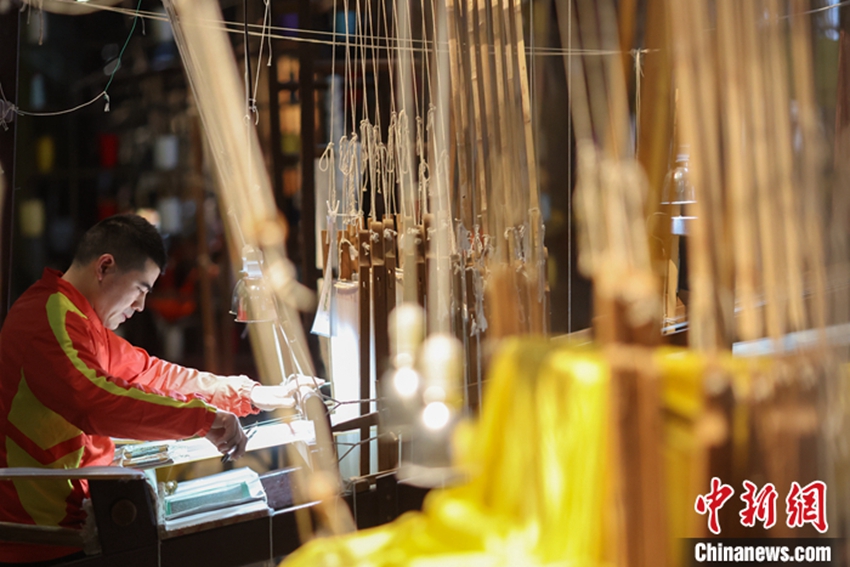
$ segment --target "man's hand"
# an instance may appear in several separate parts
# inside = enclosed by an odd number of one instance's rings
[[[256,385],[251,392],[251,398],[252,404],[260,410],[269,411],[281,408],[290,408],[295,406],[296,398],[302,391],[312,389],[317,387],[324,383],[324,380],[310,376],[298,375],[294,375],[284,384],[272,386]]]
[[[216,414],[215,419],[209,431],[205,436],[211,442],[212,442],[221,453],[229,455],[231,460],[235,460],[242,456],[245,452],[247,443],[247,438],[236,415],[219,409]]]

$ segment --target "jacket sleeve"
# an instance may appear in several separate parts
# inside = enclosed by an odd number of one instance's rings
[[[87,434],[150,440],[181,438],[206,434],[215,419],[216,409],[199,397],[155,388],[142,383],[133,383],[123,374],[108,371],[99,361],[98,349],[108,347],[93,336],[83,314],[62,294],[54,294],[48,301],[47,309],[50,331],[37,336],[24,371],[27,381],[41,402]]]
[[[260,411],[252,406],[250,395],[252,388],[258,383],[246,376],[220,376],[171,363],[150,355],[144,350],[132,345],[127,341],[108,331],[111,355],[121,366],[121,375],[127,377],[128,382],[157,389],[178,392],[188,396],[200,396],[214,406],[242,417]]]

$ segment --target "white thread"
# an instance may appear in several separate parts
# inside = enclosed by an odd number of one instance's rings
[[[280,26],[268,26],[268,29],[281,33],[270,33],[266,37],[272,40],[284,40],[292,42],[331,46],[336,46],[340,44],[333,39],[334,33],[330,31],[313,30]],[[595,49],[581,49],[549,48],[535,47],[534,52],[534,57],[561,57],[565,55],[602,56],[622,56],[630,51]],[[197,27],[214,30],[223,30],[228,33],[239,34],[244,33],[241,28],[244,24],[237,22],[226,22],[219,20],[211,20]],[[414,53],[424,53],[431,49],[432,40],[408,39],[410,44],[421,44],[421,46],[405,48],[399,46],[391,48],[387,45],[385,49],[395,51],[408,51]],[[88,9],[114,12],[127,15],[132,15],[136,12],[131,9],[108,6],[89,4]],[[156,12],[149,12],[139,11],[140,20],[168,21],[168,18]],[[391,42],[396,38],[378,35],[374,39]],[[77,4],[78,0],[51,0],[58,3]],[[838,7],[845,4],[843,3],[815,10],[815,12]],[[448,42],[440,42],[439,49],[449,49]],[[333,38],[326,40],[309,38],[305,35]],[[249,31],[249,36],[261,37],[262,33]],[[249,28],[262,28],[262,24],[249,24]],[[525,55],[531,55],[530,49],[525,49]],[[652,53],[660,50],[643,50]],[[359,37],[356,33],[352,37]]]

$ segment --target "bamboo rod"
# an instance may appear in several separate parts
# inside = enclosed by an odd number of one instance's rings
[[[821,213],[816,191],[820,177],[819,173],[823,160],[823,147],[819,142],[816,104],[813,85],[811,42],[807,3],[802,0],[791,0],[791,45],[794,86],[798,109],[799,124],[802,137],[802,152],[800,165],[804,235],[808,254],[806,266],[808,272],[812,274],[811,314],[814,325],[823,331],[826,324],[826,303],[824,292],[826,285],[825,266],[820,223]]]
[[[573,130],[576,142],[593,139],[593,131],[587,92],[583,58],[579,57],[574,61],[571,52],[573,48],[573,40],[580,41],[579,31],[576,10],[572,0],[557,0],[557,14],[561,44],[566,47],[563,58],[568,87],[568,91]]]
[[[510,0],[513,5],[513,17],[515,42],[517,53],[518,74],[520,89],[520,101],[522,113],[522,125],[524,134],[525,158],[527,165],[527,170],[529,202],[529,210],[539,210],[539,186],[531,108],[531,101],[528,76],[528,69],[525,55],[526,51],[523,27],[522,8],[520,0]]]
[[[772,181],[779,192],[779,203],[783,224],[779,229],[779,236],[782,240],[783,264],[784,272],[781,278],[787,286],[789,329],[799,331],[808,327],[804,297],[805,292],[803,278],[804,251],[801,240],[801,225],[796,204],[794,182],[794,158],[792,146],[792,130],[790,120],[791,103],[789,89],[790,80],[787,67],[788,47],[784,30],[787,26],[786,20],[782,19],[780,0],[767,0],[768,17],[773,25],[768,25],[765,51],[770,57],[764,69],[766,85],[770,85],[766,101],[771,109],[768,122],[770,129],[767,134],[773,153],[769,158],[773,175]]]
[[[644,77],[636,87],[638,96],[642,102],[636,110],[640,128],[637,133],[636,156],[647,175],[648,191],[646,199],[644,216],[647,220],[647,232],[652,266],[662,284],[667,300],[664,316],[666,320],[676,318],[678,293],[679,238],[672,235],[671,205],[662,205],[666,174],[674,164],[674,149],[676,145],[675,108],[672,84],[672,59],[668,46],[671,32],[667,23],[667,12],[664,0],[650,0],[646,6],[646,20],[645,47],[648,53],[642,60],[644,64],[636,73],[643,73]]]
[[[755,166],[756,209],[761,247],[761,258],[763,274],[765,323],[768,335],[778,340],[787,330],[784,314],[786,300],[781,292],[780,269],[779,263],[782,255],[779,247],[774,192],[776,187],[771,185],[769,150],[772,144],[767,135],[767,122],[775,114],[765,115],[765,99],[769,98],[762,76],[763,69],[769,65],[767,59],[780,54],[763,53],[755,16],[764,8],[758,2],[742,6],[743,37],[745,41],[743,49],[750,53],[748,73],[749,106],[747,110],[754,133],[751,146],[753,162]],[[785,108],[773,109],[774,113],[788,112]],[[737,254],[744,253],[744,246],[735,249]]]
[[[726,0],[718,0],[717,5],[719,72],[723,79],[718,85],[725,111],[723,115],[725,177],[724,184],[730,197],[729,214],[735,239],[738,244],[734,257],[735,267],[735,292],[741,305],[741,312],[738,319],[738,334],[744,340],[749,340],[762,336],[762,327],[758,307],[758,284],[755,252],[757,243],[753,229],[764,224],[757,223],[751,214],[756,208],[754,193],[751,189],[755,181],[751,171],[749,150],[758,137],[752,138],[744,117],[754,109],[746,108],[751,90],[747,88],[747,71],[759,61],[751,62],[755,57],[754,51],[747,51],[746,38],[752,38],[754,30],[744,24],[739,4]]]
[[[484,79],[481,47],[476,34],[476,18],[477,12],[474,0],[461,0],[466,2],[466,36],[470,66],[470,82],[472,86],[473,123],[475,127],[475,147],[473,176],[475,181],[473,196],[473,224],[469,225],[469,230],[474,230],[475,224],[480,224],[485,233],[489,231],[489,214],[487,193],[490,186],[490,173],[485,152],[485,144],[489,137],[482,83]]]
[[[711,351],[719,348],[720,327],[714,303],[717,288],[711,254],[711,232],[705,219],[710,210],[705,201],[710,198],[709,182],[703,171],[711,165],[697,158],[691,162],[691,174],[696,194],[696,202],[689,212],[697,218],[688,240],[690,265],[689,274],[692,290],[692,298],[690,307],[689,340],[691,345],[697,349]],[[670,21],[675,23],[672,36],[675,56],[675,68],[680,94],[681,111],[680,116],[683,139],[689,140],[695,156],[701,156],[710,142],[703,139],[704,132],[700,120],[703,112],[711,113],[711,108],[704,108],[699,99],[699,90],[703,87],[701,77],[705,72],[703,65],[712,68],[711,52],[702,50],[697,37],[703,33],[699,18],[694,15],[693,0],[669,0]],[[702,56],[707,58],[701,62]]]
[[[403,297],[406,302],[417,302],[416,273],[416,248],[414,235],[416,214],[418,201],[414,176],[414,154],[413,131],[410,127],[410,115],[416,113],[413,97],[414,84],[413,71],[411,25],[411,17],[408,2],[395,3],[398,8],[396,27],[400,48],[397,67],[398,77],[398,86],[399,130],[396,141],[398,149],[398,173],[400,184],[400,211],[403,219],[399,222],[401,266],[404,274],[403,281]]]
[[[451,107],[454,126],[458,171],[458,206],[460,222],[466,227],[472,227],[474,222],[472,211],[471,182],[470,145],[468,141],[471,126],[468,115],[469,83],[464,73],[463,54],[470,49],[462,50],[458,31],[461,27],[461,14],[456,5],[462,0],[446,0],[446,13],[449,43],[450,73],[453,97]]]
[[[616,136],[613,131],[614,127],[610,120],[608,93],[604,63],[600,57],[587,57],[583,59],[587,85],[588,101],[594,139],[598,145],[611,155],[618,155],[619,146],[616,142]],[[574,0],[576,11],[573,16],[574,29],[578,32],[579,44],[583,50],[602,51],[602,44],[599,34],[599,25],[595,0]]]
[[[608,111],[612,141],[613,155],[622,159],[634,157],[634,145],[631,139],[631,121],[628,102],[628,91],[622,67],[613,57],[600,58],[604,68],[608,94]],[[602,48],[607,51],[628,50],[628,48],[619,44],[617,32],[617,12],[612,0],[598,0],[598,7],[600,34],[600,43]],[[636,186],[626,187],[633,190],[638,188]]]
[[[508,163],[509,158],[506,133],[502,127],[505,110],[504,106],[501,37],[496,37],[493,16],[493,4],[499,0],[478,0],[478,37],[480,44],[482,65],[484,70],[484,98],[487,109],[487,130],[490,137],[487,148],[490,159],[491,179],[490,195],[495,195],[494,201],[500,204],[492,213],[493,222],[490,234],[496,236],[495,244],[498,261],[503,262],[507,261],[507,252],[501,237],[511,222],[512,212],[505,198],[509,191],[511,181]],[[493,55],[489,54],[492,47]]]

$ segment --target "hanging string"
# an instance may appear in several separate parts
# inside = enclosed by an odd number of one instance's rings
[[[394,53],[399,49],[398,41],[396,41],[395,47],[391,48],[391,40],[397,38],[389,36],[389,26],[386,7],[386,0],[381,0],[382,14],[383,18],[384,30],[387,35],[383,37],[389,69],[394,68],[395,64],[393,57]],[[391,113],[395,115],[396,109],[396,98],[394,88],[394,82],[393,73],[389,71],[388,75],[390,90],[390,103]],[[393,11],[395,16],[395,8]]]
[[[380,107],[379,88],[378,51],[375,31],[373,23],[372,10],[372,2],[369,2],[367,15],[368,17],[368,34],[371,39],[371,56],[374,92],[375,108],[375,116],[374,123],[378,128],[378,132],[380,133],[381,118]],[[380,140],[380,134],[377,138]]]
[[[132,37],[136,27],[137,22],[140,20],[139,13],[142,0],[139,0],[134,15],[130,31],[120,51],[114,68],[104,89],[104,96],[106,96],[109,88],[118,70],[121,66],[123,55]],[[107,107],[106,111],[108,111],[108,95],[107,98]]]
[[[65,110],[48,112],[35,112],[22,110],[13,104],[9,103],[4,94],[2,95],[3,101],[14,113],[20,116],[40,117],[57,116],[71,113],[88,106],[92,104],[101,98],[105,98],[104,112],[109,112],[110,108],[110,99],[108,94],[108,90],[117,72],[121,66],[123,55],[135,31],[136,25],[140,18],[139,14],[142,0],[139,0],[135,11],[131,12],[133,16],[133,19],[130,31],[120,51],[113,69],[103,91],[87,102]],[[5,121],[2,122],[5,127]]]
[[[243,43],[245,71],[244,75],[246,103],[246,111],[244,119],[245,125],[245,140],[247,151],[249,178],[245,179],[246,186],[255,189],[259,189],[257,181],[254,177],[255,171],[253,164],[257,156],[251,151],[253,147],[250,142],[253,131],[250,123],[252,114],[254,126],[259,125],[259,113],[256,103],[256,89],[259,79],[264,39],[264,28],[261,28],[260,37],[260,45],[258,57],[258,67],[256,75],[256,83],[252,79],[248,19],[248,0],[243,0]],[[264,26],[270,10],[268,0],[264,0],[266,5],[263,24]]]
[[[360,60],[363,102],[362,109],[362,113],[365,121],[369,123],[369,106],[367,102],[366,83],[367,85],[366,64],[366,36],[363,26],[360,5],[360,1],[356,0],[356,27],[357,33],[355,41],[355,48],[359,56]]]
[[[410,53],[414,55],[413,46],[413,18],[409,17],[407,19],[407,42],[411,45]],[[413,106],[417,117],[422,116],[421,110],[419,107],[419,91],[414,84],[413,93]],[[410,77],[416,77],[416,61],[412,56],[410,59]],[[427,45],[423,42],[421,53],[425,53],[427,49]],[[393,0],[393,5],[395,5],[395,0]]]
[[[407,138],[402,138],[402,131],[407,134],[407,116],[406,109],[403,108],[399,111],[397,107],[396,97],[393,92],[392,101],[392,116],[395,117],[395,139],[396,159],[397,170],[399,174],[397,181],[400,185],[402,182],[402,177],[409,173],[409,165],[406,152]],[[407,46],[402,49],[401,41],[396,28],[395,33],[396,42],[393,51],[395,53],[401,53]],[[398,26],[399,18],[397,4],[393,0],[392,5],[393,23]],[[404,96],[404,81],[400,87],[402,96]],[[402,205],[401,212],[404,216],[406,212]],[[397,64],[401,76],[401,63]],[[387,42],[388,56],[390,51],[389,42]],[[413,38],[407,37],[407,43],[411,42]],[[385,22],[387,17],[385,10],[384,14]],[[399,190],[401,193],[401,186]]]
[[[420,204],[419,208],[423,214],[428,212],[428,183],[429,179],[428,170],[429,166],[427,158],[425,154],[424,145],[423,118],[417,114],[416,119],[416,134],[415,138],[416,150],[416,155],[419,156],[418,171],[418,192]],[[417,223],[422,221],[417,219]]]
[[[350,30],[349,9],[349,0],[344,0],[345,24],[345,64],[344,85],[346,88],[346,96],[348,97],[351,108],[351,127],[352,133],[356,132],[356,105],[355,97],[351,96],[348,85],[353,72],[352,69],[350,39],[352,35],[352,30]]]
[[[334,31],[316,30],[268,25],[265,37],[269,40],[284,40],[299,43],[307,43],[332,47],[339,45]],[[584,56],[620,56],[630,52],[621,50],[576,48],[572,49],[542,47],[536,46],[533,51],[534,57],[561,57],[565,55]],[[196,23],[201,29],[220,30],[239,35],[244,34],[244,26],[248,27],[250,36],[263,37],[263,24],[256,24],[218,20],[203,20]],[[138,16],[143,27],[146,20],[167,22],[168,18],[157,12],[110,6],[87,4],[87,9],[112,12],[132,16]],[[381,34],[373,36],[371,34],[367,37],[376,41],[385,41],[387,51],[396,51],[425,52],[434,47],[428,45],[432,40],[422,39],[410,39],[409,43],[418,47],[399,48],[399,42],[395,41],[396,47],[389,46],[396,38]],[[819,12],[849,4],[850,0],[844,0],[837,4],[820,8],[803,14]],[[78,0],[48,0],[55,3],[78,5]],[[526,49],[526,55],[531,55],[532,50]],[[647,53],[659,50],[643,50]],[[438,48],[448,48],[445,44]],[[318,39],[326,36],[330,39]],[[791,16],[782,16],[783,19]]]
[[[845,6],[850,6],[850,0],[845,0],[833,3],[829,5],[824,6],[806,11],[795,13],[789,13],[785,15],[777,17],[779,19],[789,19],[795,16],[800,16],[813,14],[827,11],[832,9],[836,9]]]
[[[366,93],[365,37],[363,33],[361,13],[359,0],[355,0],[355,39],[354,46],[355,58],[360,62],[360,85],[361,103],[359,127],[361,144],[360,149],[360,175],[358,180],[360,201],[359,213],[364,213],[363,209],[365,202],[365,195],[371,170],[370,140],[371,136],[369,124],[369,111]],[[356,85],[356,79],[353,73],[351,79]],[[351,100],[355,102],[355,96]]]
[[[357,157],[356,147],[358,140],[357,134],[353,133],[350,138],[343,136],[340,140],[340,171],[343,176],[343,197],[347,202],[347,208],[344,214],[346,219],[351,220],[357,217],[356,196],[358,187],[356,181]]]
[[[367,185],[371,191],[370,200],[370,217],[375,221],[375,180],[374,145],[373,132],[369,116],[369,109],[367,89],[367,53],[365,29],[359,0],[355,10],[357,36],[359,40],[355,42],[355,48],[360,60],[362,103],[362,118],[360,122],[362,169],[365,173],[362,177],[360,190],[361,200],[360,212],[363,213]]]
[[[419,104],[418,89],[414,80],[412,87],[412,93],[414,97],[414,108],[418,117]],[[407,34],[406,43],[413,43],[412,24],[412,18],[407,17]],[[403,50],[412,54],[426,49],[424,45],[420,51],[407,46],[402,47],[400,41],[396,48],[398,52]],[[393,2],[393,6],[394,22],[399,20],[397,11],[396,2]],[[411,76],[415,76],[416,72],[414,59],[411,57]],[[407,163],[404,173],[408,173],[410,170],[411,163]],[[399,121],[407,127],[407,116],[404,121]],[[409,157],[407,161],[409,162]]]
[[[391,111],[388,127],[387,145],[383,150],[383,163],[382,170],[386,176],[384,183],[385,188],[384,195],[385,209],[389,215],[397,212],[395,199],[396,191],[396,144],[397,118],[394,107]]]
[[[347,201],[346,205],[345,218],[350,220],[356,217],[357,207],[356,190],[353,186],[356,173],[356,157],[352,158],[357,140],[356,115],[356,110],[354,98],[350,92],[349,82],[352,75],[351,50],[350,41],[353,32],[350,28],[349,9],[349,0],[345,0],[343,5],[345,28],[345,55],[343,89],[343,97],[349,99],[351,118],[351,138],[347,139],[345,133],[340,141],[340,171],[343,175],[343,199]],[[344,128],[348,128],[348,119],[349,107],[343,103],[344,113]]]
[[[372,150],[373,142],[372,129],[368,119],[364,118],[360,122],[360,126],[361,148],[360,152],[362,165],[361,170],[366,174],[361,176],[360,183],[360,190],[361,202],[360,213],[364,213],[363,209],[366,191],[373,174],[373,159]],[[374,215],[374,205],[372,205],[370,215]],[[374,183],[372,183],[372,190],[374,187]],[[366,105],[364,100],[364,107]]]
[[[422,116],[421,110],[419,106],[419,90],[413,84],[413,109],[416,120],[418,134]],[[417,207],[415,203],[407,203],[408,208],[413,208],[412,212],[408,209],[407,214],[413,213],[412,215],[416,224],[420,224],[423,220],[416,214],[421,212],[421,208]],[[413,38],[413,19],[408,12],[407,21],[407,42],[412,44]],[[407,134],[402,137],[403,144],[399,146],[405,150],[404,154],[406,162],[410,160],[409,141]],[[410,56],[410,77],[416,77],[416,62],[414,58]],[[409,173],[413,164],[406,163],[404,173]],[[407,128],[407,115],[402,123],[405,128],[405,132],[410,132]],[[393,0],[393,12],[397,13],[396,1]],[[422,188],[420,183],[419,189],[421,201],[421,194]],[[410,50],[411,55],[414,53]]]
[[[333,221],[328,227],[329,233],[336,233],[336,213],[338,213],[338,203],[336,189],[336,173],[335,154],[333,138],[335,134],[336,100],[336,48],[331,50],[330,98],[329,142],[319,161],[320,170],[329,171],[330,193],[327,205],[329,218]],[[333,1],[332,24],[333,37],[336,38],[337,15],[337,3]]]
[[[245,72],[245,91],[247,96],[246,101],[246,121],[249,120],[252,113],[255,115],[255,124],[259,118],[254,94],[251,71],[249,41],[248,16],[248,0],[243,0],[243,15],[244,19],[243,26],[243,44]]]
[[[108,113],[110,100],[106,91],[102,91],[92,99],[86,102],[71,108],[59,111],[47,112],[35,112],[22,110],[15,105],[9,102],[4,98],[4,102],[11,111],[20,116],[42,117],[57,116],[71,113],[91,105],[102,98],[106,98],[106,103],[103,111]],[[5,121],[2,122],[5,126]]]
[[[437,45],[436,22],[436,11],[432,2],[431,13],[433,36],[430,42],[432,50],[423,52],[424,65],[422,65],[423,73],[423,89],[428,89],[423,93],[422,102],[422,114],[424,118],[418,121],[418,125],[421,129],[424,120],[424,130],[418,133],[422,137],[416,141],[421,150],[421,154],[419,166],[419,180],[421,188],[421,208],[424,213],[433,213],[431,205],[432,190],[431,181],[431,171],[436,170],[439,175],[438,157],[435,144],[434,129],[434,101],[437,97],[434,91],[432,70],[430,61],[432,57],[436,58]],[[427,47],[426,6],[424,0],[420,0],[420,8],[422,15],[422,33]]]
[[[372,198],[371,205],[373,213],[373,218],[377,218],[377,194],[384,194],[386,190],[384,182],[385,176],[383,171],[386,154],[381,129],[381,112],[379,88],[379,72],[377,64],[378,53],[372,12],[372,2],[369,2],[367,14],[368,34],[371,39],[370,48],[372,67],[372,78],[374,90],[374,102],[375,106],[374,121],[372,128],[372,139],[374,144],[372,156],[373,161],[372,187]],[[383,210],[387,212],[386,205]]]
[[[264,13],[258,57],[258,71],[254,80],[254,93],[258,92],[260,72],[259,67],[263,57],[264,45],[266,43],[265,39],[268,38],[267,42],[268,44],[269,55],[267,63],[267,67],[271,67],[272,63],[272,46],[268,31],[268,27],[271,19],[271,11],[270,0],[263,0],[265,6]],[[259,114],[256,108],[256,99],[255,102],[254,110],[255,114],[255,125],[259,125]]]
[[[269,56],[267,66],[271,66],[273,58],[272,52],[271,21],[272,21],[271,14],[271,7],[270,0],[263,0],[266,5],[266,13],[268,17],[264,19],[264,33],[266,34],[268,46]]]
[[[426,172],[428,165],[428,145],[426,129],[425,100],[432,100],[427,78],[431,76],[428,70],[429,61],[428,52],[428,36],[425,21],[426,17],[424,0],[419,0],[421,21],[419,28],[422,32],[422,50],[420,54],[419,68],[420,76],[418,84],[414,83],[413,96],[416,106],[416,130],[419,137],[416,143],[419,156],[417,183],[419,187],[419,202],[418,210],[420,214],[418,222],[424,226],[425,215],[428,211],[428,182]],[[413,18],[408,18],[410,33],[409,37],[413,39]],[[422,95],[422,106],[419,105],[418,95],[420,84],[423,90]],[[411,57],[410,62],[415,74],[415,58]],[[428,237],[423,231],[423,236],[427,242]]]
[[[437,58],[438,53],[442,50],[448,50],[448,45],[438,41],[438,35],[437,20],[436,16],[437,12],[437,8],[435,0],[431,0],[432,20],[433,46],[433,51],[435,59],[437,91],[440,92],[444,81],[448,81],[448,78],[442,76],[441,67]],[[442,131],[438,133],[438,140],[448,141],[448,132]],[[438,158],[437,165],[438,171],[440,166]],[[442,128],[442,121],[439,126]]]
[[[406,109],[402,109],[398,114],[397,120],[396,137],[395,141],[397,152],[397,162],[398,172],[400,176],[405,176],[409,175],[411,167],[410,159],[409,136],[409,121]],[[407,203],[406,200],[401,200],[401,214],[407,217],[412,216],[410,208],[414,206],[413,203]]]
[[[382,169],[386,174],[384,185],[385,210],[390,214],[395,214],[397,211],[395,199],[398,179],[395,174],[397,170],[397,155],[396,151],[397,129],[396,97],[395,93],[393,72],[389,71],[388,76],[390,91],[390,116],[387,131],[387,141]],[[385,33],[384,42],[388,66],[391,71],[396,66],[393,56],[396,50],[391,48],[390,31],[387,15],[386,0],[381,0],[381,8]]]
[[[426,10],[424,0],[420,0],[420,9],[422,21],[421,27],[423,38],[423,44],[424,50],[422,54],[423,62],[421,66],[422,74],[423,96],[422,109],[417,108],[420,116],[424,116],[425,110],[426,100],[431,101],[435,100],[431,83],[430,58],[431,52],[429,52],[426,23]],[[432,12],[432,21],[435,15]],[[432,41],[437,40],[435,35]],[[433,43],[431,47],[433,50]]]

